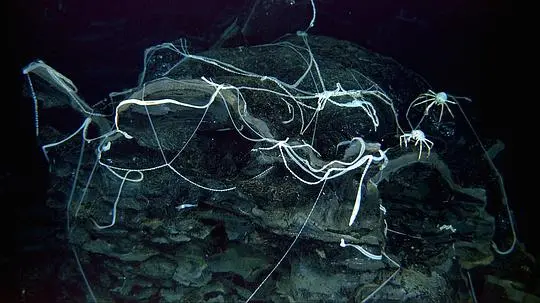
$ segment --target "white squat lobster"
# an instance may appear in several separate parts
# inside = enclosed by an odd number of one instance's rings
[[[420,130],[413,130],[409,133],[406,133],[400,136],[400,146],[405,145],[406,148],[409,141],[410,142],[411,140],[415,141],[415,145],[416,147],[419,143],[420,144],[419,149],[419,153],[418,158],[419,160],[422,154],[422,146],[424,145],[427,147],[428,151],[428,157],[429,157],[432,146],[433,147],[434,143],[430,140],[426,138],[424,133]]]

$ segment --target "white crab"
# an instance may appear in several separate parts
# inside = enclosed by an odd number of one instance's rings
[[[445,107],[453,118],[455,118],[448,104],[457,104],[457,102],[449,100],[448,97],[455,99],[454,97],[444,92],[435,93],[434,91],[428,89],[428,92],[421,94],[411,103],[410,107],[414,107],[425,103],[429,103],[425,109],[424,115],[427,115],[432,106],[437,105],[441,107],[440,115],[438,122],[441,122]]]
[[[419,154],[418,158],[419,160],[422,154],[422,148],[424,144],[427,147],[428,151],[428,156],[429,158],[431,148],[433,147],[434,143],[430,140],[426,138],[424,133],[420,130],[413,130],[409,133],[406,133],[400,136],[400,146],[405,145],[405,147],[407,147],[407,143],[411,141],[411,140],[415,141],[415,145],[416,147],[419,143],[420,145],[419,150]]]

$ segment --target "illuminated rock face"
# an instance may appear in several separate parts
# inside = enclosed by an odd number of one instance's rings
[[[108,104],[99,104],[99,110],[87,104],[76,95],[76,89],[46,66],[28,70],[40,99],[55,101],[39,108],[40,118],[49,115],[40,126],[39,136],[44,139],[51,172],[50,205],[58,205],[58,200],[67,199],[67,233],[61,233],[77,252],[90,286],[102,296],[113,300],[212,301],[246,301],[255,289],[259,291],[252,299],[265,298],[272,302],[288,296],[296,301],[360,301],[372,295],[396,300],[435,301],[462,296],[451,282],[459,268],[471,269],[494,260],[490,246],[494,231],[494,219],[485,211],[486,195],[478,181],[484,178],[479,161],[482,152],[472,153],[464,147],[453,121],[439,121],[438,111],[426,116],[423,111],[407,110],[412,100],[428,89],[420,77],[391,60],[347,42],[320,36],[291,36],[271,45],[209,51],[191,55],[181,41],[150,49],[137,88],[114,94]],[[400,146],[399,135],[410,131],[411,121],[422,121],[422,130],[436,141],[429,155],[418,155],[418,145]],[[90,118],[70,140],[61,141],[76,130],[65,131],[50,123],[61,118],[57,109],[68,106],[73,116]],[[387,283],[399,275],[399,282]]]

